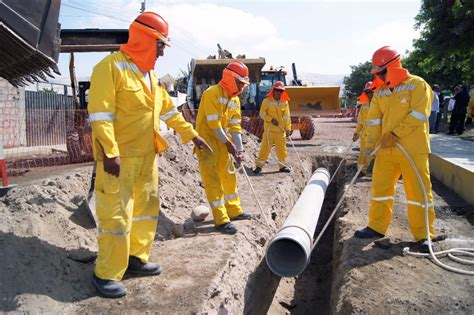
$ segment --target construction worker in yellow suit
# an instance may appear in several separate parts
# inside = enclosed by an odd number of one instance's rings
[[[355,143],[360,137],[360,148],[358,162],[357,161],[358,168],[362,167],[360,174],[361,176],[365,176],[367,172],[370,161],[370,157],[364,154],[365,147],[366,143],[366,133],[367,113],[368,115],[370,101],[373,95],[373,92],[370,85],[374,82],[370,81],[365,84],[364,90],[357,100],[357,106],[360,107],[355,131],[352,139]]]
[[[212,147],[212,152],[202,150],[197,152],[200,168],[200,173],[209,204],[212,210],[216,228],[224,234],[235,234],[238,230],[231,220],[244,220],[251,219],[251,215],[244,212],[241,206],[237,188],[236,170],[232,159],[239,164],[243,162],[243,147],[241,133],[241,122],[240,101],[238,97],[245,85],[249,83],[247,66],[239,61],[235,61],[228,64],[224,70],[221,81],[217,84],[210,87],[202,94],[196,121],[196,129],[199,134]]]
[[[263,101],[261,106],[260,115],[264,122],[264,130],[259,155],[256,161],[256,167],[253,172],[256,174],[260,174],[270,153],[272,147],[274,144],[278,162],[280,172],[290,173],[291,171],[285,163],[287,158],[286,141],[286,137],[291,130],[291,119],[289,107],[289,97],[282,81],[276,81],[272,88]]]
[[[402,174],[407,199],[408,219],[411,232],[420,245],[420,250],[424,252],[428,251],[428,245],[426,231],[424,194],[415,172],[410,163],[397,144],[401,144],[406,150],[414,162],[426,189],[429,209],[429,227],[430,233],[428,237],[433,238],[435,213],[433,208],[429,164],[429,156],[430,151],[428,118],[430,114],[433,95],[431,87],[421,78],[411,74],[401,66],[399,53],[393,48],[389,46],[384,46],[376,51],[373,56],[371,73],[377,75],[385,82],[376,92],[372,100],[368,114],[366,155],[370,155],[379,143],[381,147],[376,154],[373,177],[368,226],[361,230],[356,231],[355,237],[364,238],[383,237],[386,233],[391,222],[396,183]]]
[[[358,104],[356,105],[360,106],[359,113],[357,119],[356,129],[353,136],[352,140],[357,141],[360,137],[360,149],[358,161],[358,167],[362,167],[360,174],[360,176],[365,176],[367,172],[370,162],[370,157],[365,154],[364,153],[366,145],[367,127],[367,117],[370,105],[370,102],[376,89],[383,83],[381,80],[376,78],[374,81],[370,81],[365,84],[364,89],[362,93],[357,100]]]
[[[157,226],[159,210],[158,179],[156,153],[164,150],[168,146],[159,133],[160,119],[180,134],[184,144],[192,139],[197,148],[204,148],[207,144],[177,110],[165,89],[160,85],[153,70],[156,59],[164,55],[164,48],[169,45],[167,22],[158,14],[151,12],[144,12],[130,25],[128,42],[120,47],[120,51],[109,55],[95,66],[92,74],[88,108],[89,116],[92,127],[94,157],[97,162],[97,173],[95,182],[96,202],[96,209],[98,220],[98,256],[92,282],[102,296],[116,298],[126,295],[127,291],[121,280],[125,272],[144,276],[161,274],[160,265],[148,261]]]

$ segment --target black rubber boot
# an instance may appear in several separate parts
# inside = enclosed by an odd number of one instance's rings
[[[237,216],[230,218],[232,220],[250,220],[252,219],[252,215],[244,212],[244,213],[241,214]]]
[[[128,267],[126,272],[130,274],[134,274],[143,276],[147,276],[158,275],[161,273],[161,269],[159,264],[155,263],[145,263],[141,262],[139,258],[133,256],[129,256],[129,262]]]
[[[379,238],[384,237],[384,235],[374,230],[369,227],[366,227],[366,228],[359,230],[356,231],[354,235],[357,238],[365,239],[366,238]]]
[[[232,234],[230,235],[237,233],[237,229],[233,223],[229,222],[216,226],[216,229],[225,234]]]
[[[101,296],[108,298],[119,298],[124,296],[127,294],[127,290],[123,283],[119,281],[101,279],[95,276],[95,274],[94,274],[92,279],[92,283],[97,290]]]
[[[286,167],[283,167],[279,169],[279,172],[288,173],[292,172],[291,171],[290,168]]]
[[[425,240],[421,240],[417,243],[419,243],[419,251],[422,253],[429,253],[429,245],[428,240],[424,239]]]
[[[262,169],[263,168],[257,167],[253,170],[254,174],[259,175],[261,173]]]

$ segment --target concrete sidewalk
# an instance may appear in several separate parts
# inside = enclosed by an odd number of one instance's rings
[[[474,205],[474,141],[463,140],[456,136],[450,136],[442,134],[434,134],[430,136],[431,149],[430,162],[430,168],[431,174],[458,194],[469,203]]]

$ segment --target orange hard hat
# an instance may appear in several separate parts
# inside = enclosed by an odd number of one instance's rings
[[[273,88],[277,90],[281,90],[284,91],[285,89],[284,83],[281,81],[276,81],[273,86]]]
[[[165,45],[170,46],[168,35],[168,24],[159,14],[152,12],[144,12],[137,17],[134,21],[151,28],[157,31],[161,36],[160,41],[164,43]]]
[[[364,87],[364,91],[371,90],[372,88],[373,83],[374,82],[370,81],[366,83]]]
[[[400,57],[400,54],[393,47],[389,46],[383,46],[374,52],[372,59],[372,68],[370,72],[371,74],[375,74],[384,70],[389,63],[395,60]]]
[[[249,84],[249,71],[247,66],[243,63],[239,61],[233,61],[227,65],[226,69],[231,71],[233,77],[246,84]]]

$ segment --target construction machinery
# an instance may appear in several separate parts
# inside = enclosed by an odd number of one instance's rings
[[[302,139],[308,140],[314,137],[315,127],[312,117],[316,117],[329,114],[340,114],[339,99],[339,86],[326,87],[302,86],[297,77],[296,69],[293,63],[293,76],[292,85],[288,85],[286,78],[287,72],[283,67],[275,68],[271,67],[264,71],[265,59],[261,57],[253,59],[192,59],[190,65],[190,72],[188,80],[187,99],[183,112],[189,121],[194,122],[202,93],[211,85],[216,84],[220,79],[224,68],[231,62],[237,60],[248,66],[250,83],[239,96],[241,101],[242,111],[242,127],[260,138],[263,133],[263,123],[258,114],[262,102],[276,81],[282,81],[285,85],[290,98],[289,102],[292,122],[292,130],[299,130]]]
[[[46,76],[53,77],[51,70],[55,73],[60,74],[56,64],[59,56],[60,36],[59,34],[60,26],[58,22],[60,6],[60,0],[36,0],[30,3],[29,1],[3,0],[0,3],[0,40],[2,44],[0,47],[0,77],[7,79],[13,86],[19,86],[31,83],[37,81],[46,80]]]

